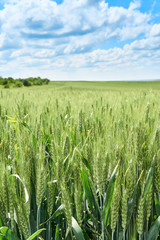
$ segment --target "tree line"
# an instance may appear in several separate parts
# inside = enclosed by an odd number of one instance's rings
[[[39,77],[31,77],[23,79],[20,78],[16,79],[15,79],[11,77],[6,78],[0,77],[0,85],[2,85],[5,87],[3,88],[18,87],[23,87],[23,86],[27,87],[37,85],[45,85],[49,83],[50,81],[49,79],[45,78],[44,79]]]

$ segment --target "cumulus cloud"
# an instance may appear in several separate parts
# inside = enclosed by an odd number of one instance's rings
[[[154,24],[151,29],[150,34],[152,36],[160,36],[160,24]]]
[[[125,40],[124,29],[130,25],[135,32],[134,37],[144,32],[143,26],[147,24],[149,17],[147,14],[143,14],[135,8],[139,7],[135,2],[131,3],[128,9],[121,7],[108,7],[108,4],[101,0],[73,0],[71,3],[69,0],[65,0],[62,4],[58,5],[56,2],[49,0],[22,0],[20,1],[10,1],[6,4],[4,9],[0,13],[0,18],[2,33],[6,34],[6,40],[12,38],[13,36],[17,38],[17,43],[22,46],[27,45],[28,39],[33,39],[36,41],[45,39],[46,41],[51,39],[53,44],[55,39],[66,39],[67,44],[78,41],[80,37],[81,37],[84,44],[88,45],[93,43],[92,35],[93,33],[94,41],[100,41],[102,42],[113,37]],[[79,42],[76,46],[81,48]],[[129,37],[127,34],[127,40]]]
[[[62,4],[58,4],[54,1],[50,0],[5,0],[4,7],[0,12],[0,51],[1,63],[8,63],[8,65],[27,67],[39,67],[49,69],[62,69],[87,68],[104,69],[111,66],[134,64],[136,65],[138,61],[143,61],[149,57],[153,62],[157,62],[160,57],[159,51],[160,47],[160,24],[151,24],[151,14],[143,13],[140,10],[140,1],[132,1],[128,8],[120,7],[111,7],[103,0],[63,0]],[[112,47],[106,50],[108,41],[116,41],[120,43],[124,43],[122,47]],[[126,41],[130,41],[129,45]]]

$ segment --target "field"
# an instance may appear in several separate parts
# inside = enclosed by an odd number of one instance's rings
[[[29,240],[34,238],[48,240],[54,239],[103,240],[134,240],[138,239],[151,240],[159,239],[160,219],[160,94],[160,80],[150,82],[53,82],[45,86],[40,86],[6,89],[0,88],[0,217],[0,239]]]

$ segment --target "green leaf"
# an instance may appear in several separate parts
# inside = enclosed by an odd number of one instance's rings
[[[44,229],[40,229],[38,230],[27,239],[27,240],[31,240],[35,238],[37,236],[44,230],[47,230],[43,228]]]
[[[2,227],[3,226],[2,221],[0,216],[0,227]]]
[[[77,146],[78,146],[76,142],[76,139],[71,129],[70,128],[70,133],[72,141],[73,142],[75,146],[75,150],[77,151],[80,156],[82,160],[82,161],[85,165],[90,171],[92,174],[92,167],[90,163],[83,155],[78,149]]]
[[[50,218],[38,226],[41,226],[45,224],[50,221],[50,220],[55,218],[60,215],[62,210],[64,209],[64,205],[63,204],[61,205],[60,206],[54,213]]]
[[[12,123],[17,123],[17,121],[15,120],[7,120]]]
[[[37,139],[34,135],[33,133],[32,135],[32,139],[34,148],[36,148],[37,144]]]
[[[139,182],[143,174],[143,171],[142,171],[136,184],[132,195],[129,201],[128,202],[128,210],[127,219],[127,223],[126,227],[127,229],[130,223],[131,218],[134,210],[136,199],[137,191]]]
[[[80,152],[77,147],[75,148],[76,150],[79,154],[82,160],[82,161],[87,168],[89,169],[91,174],[92,174],[93,170],[92,172],[92,167],[90,163]]]
[[[128,202],[128,207],[127,222],[127,227],[125,228],[127,228],[129,224],[133,213],[136,200],[136,197],[138,186],[139,181],[137,181],[137,182],[134,189],[133,193],[130,200]]]
[[[4,237],[8,240],[19,240],[19,238],[7,227],[1,227],[0,230],[1,234],[2,232],[3,237]]]
[[[156,193],[155,196],[155,204],[157,215],[160,216],[160,204],[157,198]]]
[[[63,163],[66,170],[67,166],[69,166],[68,159],[70,155],[69,153],[64,160]],[[74,153],[73,152],[73,154],[74,154]]]
[[[153,168],[152,166],[149,170],[147,177],[147,179],[145,185],[143,194],[144,200],[145,200],[150,189],[152,183],[153,175]]]
[[[71,129],[70,130],[70,135],[73,142],[75,146],[77,145],[76,142],[76,140],[74,135]]]
[[[86,197],[88,202],[89,207],[91,210],[93,214],[95,212],[95,208],[99,213],[99,206],[97,204],[94,196],[90,186],[88,177],[86,171],[83,169],[82,168],[81,177],[82,181],[85,192]]]
[[[160,221],[160,215],[152,226],[149,231],[147,240],[156,240],[157,239],[159,235]]]
[[[119,163],[119,161],[115,168],[111,176],[107,190],[105,200],[103,209],[102,214],[102,221],[104,221],[105,225],[107,220],[108,215],[112,202],[113,194],[114,190],[115,178],[116,171],[118,167]]]
[[[24,127],[26,127],[32,134],[32,130],[26,122],[22,121],[21,122]]]
[[[29,201],[29,195],[26,187],[24,183],[20,177],[18,176],[20,175],[14,174],[9,177],[13,176],[19,179],[22,184],[24,188],[25,195],[26,203]]]
[[[7,115],[4,116],[8,118],[8,119],[15,120],[15,118]]]
[[[82,155],[81,156],[82,161],[90,171],[92,174],[93,170],[92,172],[92,167],[89,161]]]
[[[6,240],[6,239],[1,233],[0,236],[0,240]]]
[[[77,240],[84,240],[84,236],[82,231],[79,225],[74,217],[72,217],[72,228],[74,233]]]
[[[59,233],[58,224],[56,225],[55,238],[53,239],[58,240],[59,240]]]
[[[33,133],[33,132],[29,125],[25,122],[21,120],[21,124],[32,133],[32,136],[34,147],[36,147],[37,141],[37,140],[34,134]]]

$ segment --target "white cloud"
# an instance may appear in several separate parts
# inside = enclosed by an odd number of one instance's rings
[[[131,2],[129,6],[129,9],[133,10],[139,8],[141,6],[141,2],[137,0],[134,0],[136,1]]]
[[[145,25],[146,27],[149,16],[141,13],[135,8],[138,6],[135,2],[131,4],[129,8],[127,9],[120,7],[108,7],[108,4],[103,1],[85,0],[73,0],[71,3],[69,0],[65,0],[62,4],[58,5],[54,2],[50,0],[22,0],[20,1],[16,1],[13,5],[11,0],[0,13],[0,18],[2,33],[6,34],[6,38],[10,39],[14,36],[21,47],[28,44],[28,42],[33,41],[38,44],[42,40],[49,42],[50,39],[53,44],[55,39],[66,39],[66,45],[75,43],[76,49],[81,48],[81,44],[78,43],[80,38],[85,45],[83,46],[93,44],[94,41],[100,41],[102,42],[113,37],[125,40],[124,30],[131,26],[134,33],[130,38],[136,37],[146,30],[142,27]],[[126,37],[127,40],[129,38],[129,34]],[[53,48],[57,48],[54,44]]]
[[[151,15],[140,12],[140,1],[132,1],[128,8],[120,7],[109,7],[107,3],[103,0],[64,0],[63,3],[58,5],[55,1],[47,0],[7,0],[4,9],[0,10],[0,55],[2,64],[0,70],[7,71],[7,67],[11,72],[11,69],[25,69],[29,68],[36,73],[40,66],[41,72],[46,68],[48,72],[52,69],[55,71],[72,71],[80,68],[86,73],[92,69],[98,73],[98,69],[103,72],[107,70],[112,71],[118,67],[137,66],[143,64],[150,64],[159,63],[160,57],[160,24],[150,24]],[[124,42],[124,46],[120,47],[112,47],[107,50],[102,48],[106,48],[108,41],[113,41]],[[126,40],[130,40],[131,44],[126,44]]]
[[[150,34],[152,36],[160,36],[160,24],[154,24],[151,29]]]

